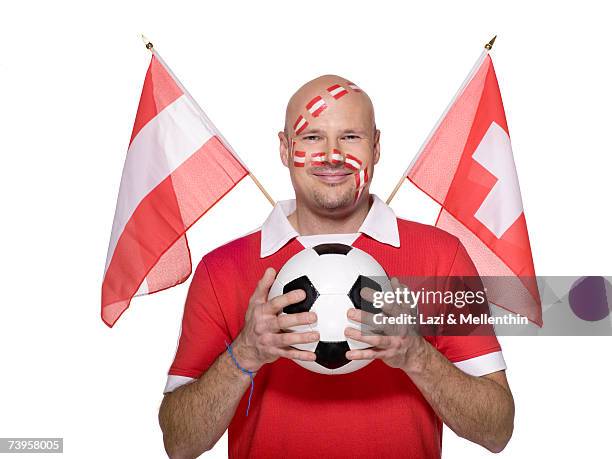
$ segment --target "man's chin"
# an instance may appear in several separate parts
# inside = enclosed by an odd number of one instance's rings
[[[353,187],[347,187],[339,185],[340,186],[326,186],[325,189],[315,189],[313,192],[313,199],[316,205],[319,207],[329,210],[348,207],[352,205],[354,200],[354,191]]]

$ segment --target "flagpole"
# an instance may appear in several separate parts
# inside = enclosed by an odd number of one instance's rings
[[[160,62],[172,77],[186,96],[193,104],[196,107],[208,128],[219,136],[221,140],[233,154],[247,171],[248,175],[270,203],[273,206],[275,206],[275,202],[259,181],[242,160],[226,139],[223,136],[208,117],[204,111],[179,80],[161,57],[149,39],[142,34],[141,33],[141,38],[144,42],[145,46]]]
[[[424,149],[448,112],[467,85],[471,80],[473,76],[486,56],[492,48],[497,36],[496,35],[483,47],[485,48],[468,74],[468,75],[448,105],[427,137],[419,149],[417,153],[409,165],[386,201],[387,205],[389,205],[391,201],[399,190],[404,181],[407,177],[408,173],[421,154]]]

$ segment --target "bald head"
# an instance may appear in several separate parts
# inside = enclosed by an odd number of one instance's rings
[[[373,132],[375,129],[374,109],[371,100],[367,94],[347,79],[337,75],[322,75],[306,83],[297,90],[290,99],[287,105],[284,129],[286,135],[290,137],[296,133],[294,127],[301,115],[310,125],[319,120],[324,122],[326,118],[345,115],[349,112],[353,115],[348,118],[361,118],[364,125],[370,126]],[[309,103],[320,96],[325,107],[319,114],[308,108]],[[327,89],[335,86],[340,86],[331,92]]]
[[[299,206],[306,206],[313,212],[333,213],[337,216],[343,213],[352,212],[357,208],[368,209],[368,188],[373,176],[373,168],[379,158],[379,140],[380,132],[376,129],[372,102],[365,92],[345,78],[335,75],[325,75],[305,83],[291,98],[287,106],[284,131],[279,132],[281,161],[289,170]]]

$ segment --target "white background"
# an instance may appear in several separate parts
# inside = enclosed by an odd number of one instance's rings
[[[293,197],[288,175],[278,159],[276,133],[282,126],[286,98],[305,81],[323,73],[338,73],[361,85],[373,98],[382,135],[382,154],[371,189],[385,199],[490,37],[499,34],[492,55],[504,100],[537,271],[541,275],[612,275],[610,145],[612,63],[609,58],[609,15],[599,3],[421,2],[417,7],[386,2],[148,2],[6,2],[0,8],[0,129],[2,224],[0,323],[0,437],[65,437],[65,457],[165,457],[156,416],[167,371],[174,355],[188,282],[171,290],[137,299],[112,330],[99,319],[100,288],[122,167],[149,57],[137,34],[147,33],[163,57],[275,199]],[[517,409],[514,437],[499,457],[610,457],[611,370],[612,338],[501,338]],[[209,250],[260,225],[272,208],[247,178],[188,232],[195,264]],[[407,181],[392,205],[398,216],[434,223],[436,208]],[[443,449],[445,458],[489,458],[489,452],[458,437],[446,429]],[[207,457],[226,457],[226,436]]]

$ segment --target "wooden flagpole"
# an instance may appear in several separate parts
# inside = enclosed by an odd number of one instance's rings
[[[259,181],[237,154],[228,142],[219,132],[200,106],[176,77],[154,49],[153,44],[148,38],[141,34],[141,36],[146,48],[154,54],[158,58],[180,87],[184,93],[193,103],[199,111],[205,122],[211,129],[217,133],[223,142],[231,151],[248,172],[248,175],[270,203],[273,206],[275,206],[275,202]]]
[[[407,177],[408,172],[415,161],[413,160],[406,170],[403,175],[397,183],[395,187],[390,195],[385,202],[389,205],[391,201],[394,197]],[[485,50],[484,54],[488,53],[492,48],[497,36],[495,35],[489,42],[484,45]],[[417,158],[420,153],[425,146],[429,139],[429,136],[426,141],[421,148],[417,154]],[[458,95],[463,89],[463,84],[456,96],[453,99],[452,104]],[[467,81],[477,66],[474,66],[468,77]],[[438,126],[437,124],[432,133],[435,131]],[[446,113],[446,110],[441,118],[441,120]],[[477,62],[477,65],[480,61],[480,58]]]

